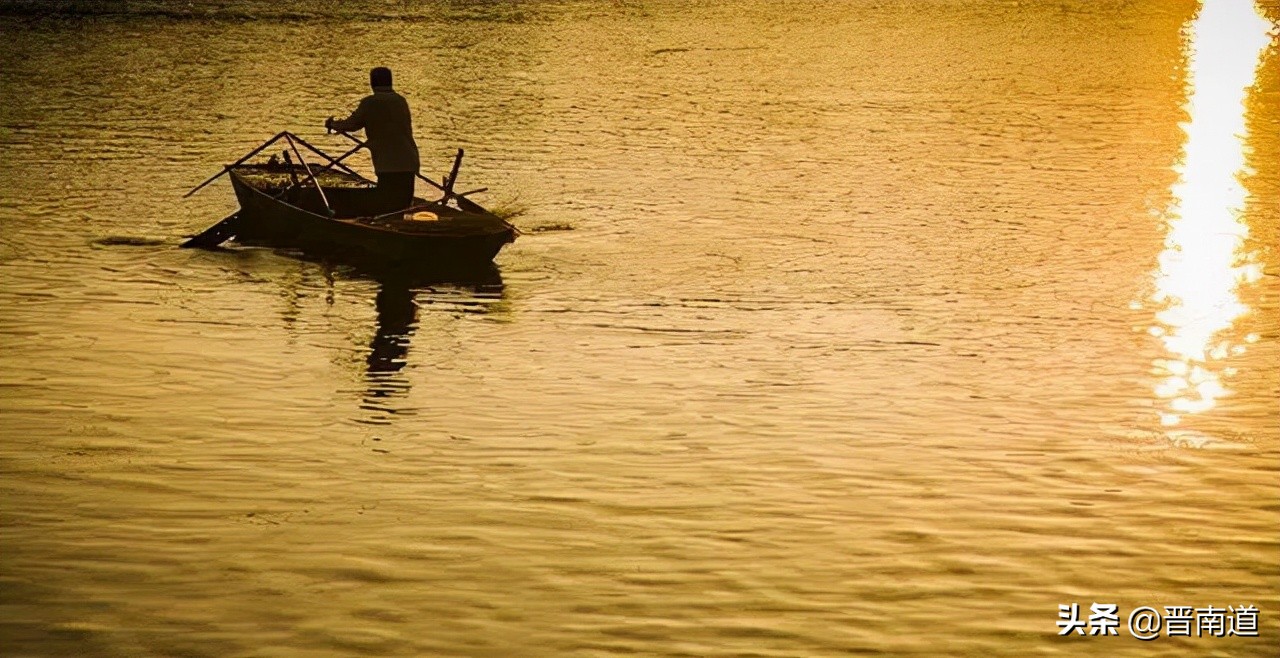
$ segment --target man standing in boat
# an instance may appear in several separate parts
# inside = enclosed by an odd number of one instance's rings
[[[383,66],[370,70],[370,82],[373,93],[363,98],[352,114],[346,119],[336,120],[331,115],[325,122],[326,129],[348,132],[365,129],[377,179],[377,213],[387,213],[408,208],[412,203],[415,179],[420,166],[418,150],[412,133],[411,116],[407,100],[392,89],[392,72]]]

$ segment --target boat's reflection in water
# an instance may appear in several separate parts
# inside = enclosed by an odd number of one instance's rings
[[[412,384],[405,372],[412,339],[419,326],[421,300],[427,300],[422,306],[434,306],[436,301],[447,300],[448,313],[489,313],[493,300],[502,299],[504,286],[500,273],[495,266],[480,271],[463,273],[424,275],[412,277],[382,275],[373,277],[380,283],[376,298],[376,330],[369,344],[364,375],[365,385],[361,409],[373,414],[359,419],[362,423],[387,424],[397,415],[411,414],[413,410],[400,407],[394,401],[407,396]]]

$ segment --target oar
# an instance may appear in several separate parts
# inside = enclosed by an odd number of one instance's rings
[[[367,142],[363,141],[347,132],[343,131],[335,131],[350,140],[354,143],[361,147],[367,146]],[[440,184],[423,175],[418,172],[417,177],[439,190],[444,191],[446,188]]]
[[[471,194],[486,190],[482,188],[476,190],[472,190],[460,195],[452,193],[450,189],[430,179],[419,172],[416,172],[416,176],[420,179],[441,191],[446,192],[445,202],[450,194],[458,200],[459,206],[464,210],[471,212],[476,212],[488,214],[493,214],[479,204],[465,197],[466,194]],[[339,130],[337,132],[358,145],[364,147],[366,143],[347,132]]]
[[[185,194],[182,198],[187,198],[227,173],[230,169],[241,164],[268,147],[286,135],[286,131],[282,131],[271,138],[258,147],[254,149],[234,163],[230,165],[225,166],[222,171],[206,180]]]
[[[180,248],[214,248],[235,235],[239,222],[239,212],[238,210],[204,231],[181,244]]]

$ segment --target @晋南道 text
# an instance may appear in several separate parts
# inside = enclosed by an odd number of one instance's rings
[[[1230,636],[1257,637],[1259,609],[1255,606],[1242,604],[1237,606],[1218,607],[1211,605],[1202,607],[1188,606],[1164,606],[1162,611],[1150,606],[1140,606],[1129,612],[1123,624],[1128,633],[1139,640],[1150,641],[1162,637],[1226,637]],[[1083,617],[1079,603],[1059,604],[1058,635],[1081,635],[1094,636],[1121,635],[1122,612],[1116,603],[1090,603],[1087,615]]]

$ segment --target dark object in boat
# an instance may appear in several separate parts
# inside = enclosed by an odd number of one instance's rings
[[[300,162],[245,164],[244,159],[226,167],[241,209],[186,243],[183,247],[213,247],[232,236],[239,242],[300,249],[310,254],[384,272],[444,272],[465,271],[489,266],[498,252],[518,235],[514,226],[472,201],[451,193],[452,180],[442,200],[431,202],[415,197],[409,209],[375,216],[380,199],[374,189],[375,184],[340,163],[347,154],[336,159],[315,150],[331,164],[322,168]],[[465,209],[447,205],[451,199]],[[333,170],[335,164],[347,171]]]

